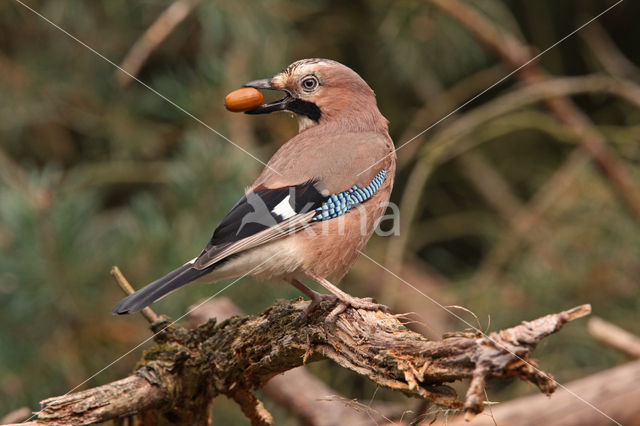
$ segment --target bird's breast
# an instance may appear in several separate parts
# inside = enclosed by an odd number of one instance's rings
[[[343,215],[335,218],[314,223],[309,228],[294,235],[303,253],[303,262],[301,266],[301,272],[329,278],[339,281],[349,270],[370,238],[377,222],[384,212],[388,204],[390,189],[390,184],[384,184],[370,199]]]
[[[211,273],[197,280],[201,282],[214,282],[223,279],[242,276],[255,276],[263,278],[281,278],[285,279],[296,275],[296,273],[301,267],[304,261],[304,253],[299,245],[299,243],[292,235],[251,249],[238,254],[218,268],[214,269]]]

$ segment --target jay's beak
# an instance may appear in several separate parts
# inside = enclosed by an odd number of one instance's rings
[[[278,90],[285,92],[285,96],[281,99],[273,102],[261,105],[251,110],[244,112],[247,114],[262,114],[286,110],[289,104],[295,99],[291,93],[287,90],[282,88],[274,87],[271,82],[271,79],[262,79],[251,81],[242,86],[245,87],[260,89]]]

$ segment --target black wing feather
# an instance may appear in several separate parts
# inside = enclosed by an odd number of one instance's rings
[[[215,230],[209,243],[197,259],[178,268],[123,299],[113,308],[112,313],[117,314],[124,314],[137,312],[180,287],[189,283],[211,272],[220,265],[235,256],[233,253],[213,262],[207,262],[233,244],[279,224],[289,219],[273,212],[274,208],[290,195],[289,204],[292,210],[297,214],[309,212],[321,205],[327,198],[320,193],[315,186],[316,181],[310,181],[296,186],[272,189],[262,189],[245,195],[231,210]]]
[[[271,189],[262,189],[245,195],[224,218],[214,232],[206,250],[214,246],[222,246],[243,239],[280,223],[286,219],[271,211],[290,194],[289,203],[291,208],[297,213],[305,213],[318,207],[327,199],[315,186],[316,181],[310,181],[295,186]]]

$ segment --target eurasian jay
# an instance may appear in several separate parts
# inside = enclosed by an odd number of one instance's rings
[[[300,132],[277,151],[257,179],[216,228],[211,239],[199,256],[123,299],[112,309],[115,314],[135,313],[189,282],[210,282],[246,275],[283,279],[292,284],[312,300],[303,317],[324,299],[336,300],[337,304],[331,315],[335,316],[349,306],[366,309],[386,308],[369,299],[356,298],[344,292],[334,285],[347,273],[370,237],[388,202],[393,183],[395,168],[395,149],[388,132],[388,122],[378,109],[374,92],[358,74],[340,63],[325,59],[304,59],[294,63],[272,78],[252,81],[243,85],[250,88],[280,90],[286,94],[282,99],[259,106],[246,112],[253,115],[287,110],[296,117]],[[320,294],[301,283],[305,279],[311,279],[326,288],[332,295]]]

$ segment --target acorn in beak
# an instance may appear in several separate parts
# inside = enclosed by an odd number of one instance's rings
[[[264,114],[279,111],[287,110],[289,105],[297,99],[286,89],[272,86],[271,79],[262,79],[251,81],[242,86],[256,89],[279,90],[285,92],[285,96],[281,99],[265,104],[263,104],[255,108],[244,112],[247,114]]]

